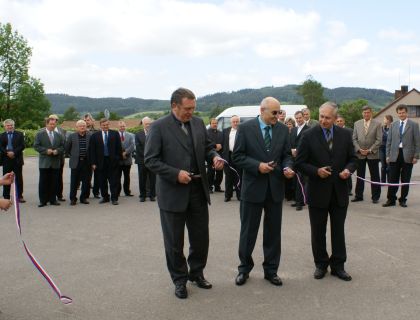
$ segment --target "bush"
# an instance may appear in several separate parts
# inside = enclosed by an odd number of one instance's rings
[[[33,130],[27,129],[29,130],[22,130],[24,134],[25,147],[28,148],[32,148],[34,144],[35,137],[37,133],[40,130]]]

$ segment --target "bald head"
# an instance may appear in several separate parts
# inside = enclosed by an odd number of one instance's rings
[[[278,122],[278,121],[277,117],[280,112],[280,102],[276,99],[272,97],[266,97],[261,101],[260,108],[260,114],[262,121],[268,125],[273,125]]]
[[[152,122],[152,119],[146,116],[147,117],[142,118],[142,124],[145,131],[148,131],[150,126]]]

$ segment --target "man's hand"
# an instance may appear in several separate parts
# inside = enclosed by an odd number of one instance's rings
[[[259,172],[263,174],[266,174],[272,172],[274,170],[274,166],[271,166],[267,163],[261,162],[259,165]]]
[[[15,157],[15,153],[12,151],[7,151],[7,157],[11,158],[9,159],[14,159]]]
[[[418,159],[417,158],[413,158],[412,163],[412,164],[416,164],[418,161]]]
[[[8,172],[10,173],[6,173],[0,180],[0,185],[9,185],[13,183],[14,179],[14,173],[12,172]]]
[[[386,159],[386,163],[389,164],[390,162],[390,158],[388,156]]]
[[[0,199],[0,209],[6,211],[9,209],[12,204],[12,201],[8,199]]]
[[[339,177],[344,180],[349,178],[351,175],[350,171],[348,169],[344,169],[343,171],[339,173]]]
[[[291,149],[291,153],[293,157],[296,157],[297,155],[297,149]]]
[[[54,149],[53,151],[53,155],[58,155],[58,150]]]
[[[122,154],[123,159],[127,159],[127,153],[124,151]]]
[[[369,150],[361,149],[359,149],[360,154],[364,156],[367,156],[369,154]]]
[[[217,156],[213,158],[213,167],[217,170],[222,170],[224,166],[224,160],[221,158]]]
[[[283,173],[286,178],[289,179],[294,177],[295,176],[295,172],[291,169],[287,167],[283,169]]]
[[[222,145],[220,144],[216,144],[216,151],[220,151],[222,149]]]
[[[96,170],[97,166],[95,165],[90,166],[92,167],[92,170]]]
[[[190,173],[184,170],[180,170],[178,174],[178,178],[177,179],[179,183],[184,184],[188,184],[191,180]]]
[[[317,172],[319,177],[324,178],[322,179],[329,177],[331,175],[331,171],[330,171],[329,167],[321,167],[320,169],[319,167]]]
[[[53,150],[51,149],[47,149],[47,154],[49,155],[53,155]]]

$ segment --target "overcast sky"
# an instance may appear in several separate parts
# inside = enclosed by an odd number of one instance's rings
[[[328,88],[347,86],[385,89],[392,92],[404,83],[420,90],[420,0],[394,1],[312,1],[308,0],[290,1],[242,1],[118,0],[0,0],[0,19],[2,23],[10,22],[15,30],[26,38],[33,50],[30,74],[42,80],[47,93],[63,93],[93,97],[131,97],[168,99],[174,89],[181,86],[189,87],[199,96],[224,91],[302,83],[309,74]]]

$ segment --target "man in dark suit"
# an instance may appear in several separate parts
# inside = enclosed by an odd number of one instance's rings
[[[108,191],[108,182],[111,195],[111,201],[113,205],[118,205],[118,170],[119,162],[122,156],[122,149],[120,137],[117,131],[109,130],[109,120],[104,118],[100,120],[100,126],[101,130],[91,135],[89,148],[90,162],[93,170],[97,170],[98,175],[100,182],[100,187],[102,199],[99,203],[105,203],[110,201],[110,197]]]
[[[316,268],[314,274],[314,279],[322,279],[325,275],[329,265],[331,269],[331,274],[345,281],[351,281],[351,276],[345,271],[344,266],[347,257],[346,252],[344,228],[349,200],[347,180],[356,168],[356,159],[352,138],[349,131],[334,125],[337,114],[337,105],[332,102],[326,102],[319,109],[319,124],[305,132],[298,147],[296,162],[296,168],[308,176],[308,200],[311,229],[312,250]],[[328,256],[326,245],[326,232],[328,216],[330,216],[331,226],[332,255]]]
[[[296,127],[293,127],[290,133],[290,139],[291,151],[293,159],[295,160],[297,153],[297,148],[301,138],[303,134],[306,130],[310,128],[305,122],[302,111],[297,111],[294,115],[296,122]],[[295,185],[295,198],[296,202],[291,206],[296,208],[297,211],[300,211],[305,204],[302,189],[305,190],[306,184],[304,175],[298,172],[295,173],[300,177],[301,186],[296,176],[294,179]]]
[[[205,126],[201,119],[192,115],[196,106],[196,99],[193,92],[184,88],[179,88],[171,95],[171,113],[157,120],[152,124],[145,148],[145,163],[148,168],[157,174],[157,194],[164,240],[167,266],[175,287],[175,295],[181,299],[187,298],[188,294],[186,287],[187,280],[195,282],[199,288],[209,289],[213,286],[205,279],[203,272],[207,261],[209,241],[209,232],[208,225],[209,221],[208,206],[210,202],[209,189],[206,174],[205,162],[213,163],[215,169],[219,170],[223,169],[223,161],[214,149],[213,144],[208,138]],[[188,264],[183,254],[185,225],[187,228],[190,242]]]
[[[70,205],[74,206],[77,202],[77,188],[81,183],[80,203],[89,204],[87,199],[89,196],[90,180],[89,182],[91,168],[88,157],[89,151],[89,140],[92,134],[92,133],[86,130],[86,123],[83,119],[76,122],[76,132],[70,134],[65,144],[65,152],[69,158],[69,166],[71,169],[70,194]]]
[[[353,128],[350,128],[345,125],[345,118],[342,116],[338,114],[336,120],[335,124],[340,127],[343,128],[344,128],[350,132],[353,137]],[[347,181],[349,189],[349,196],[351,196],[353,195],[352,190],[352,186],[353,186],[352,182],[352,178],[350,177]]]
[[[146,138],[148,136],[150,128],[152,121],[149,117],[144,117],[141,122],[143,126],[143,130],[141,130],[135,135],[136,155],[135,161],[138,166],[138,171],[139,189],[140,193],[139,197],[141,202],[145,202],[148,195],[151,201],[155,201],[156,193],[156,175],[144,165],[144,153]]]
[[[413,165],[417,163],[420,156],[420,141],[419,124],[408,118],[407,109],[407,105],[398,105],[396,109],[399,119],[399,120],[393,122],[389,130],[386,147],[386,160],[389,165],[389,173],[390,183],[409,183],[411,178]],[[398,187],[394,186],[388,187],[387,202],[383,205],[384,207],[395,206],[397,198]],[[404,208],[407,207],[407,198],[409,190],[409,185],[402,186],[399,201],[400,206]]]
[[[231,126],[223,130],[223,136],[222,155],[223,159],[230,165],[224,167],[225,177],[225,197],[224,201],[226,202],[230,201],[233,195],[234,189],[238,200],[240,200],[240,186],[242,173],[242,169],[236,166],[232,159],[232,154],[235,142],[238,127],[240,122],[240,118],[235,115],[231,117]],[[236,170],[237,174],[229,167],[231,167]]]
[[[38,207],[45,207],[49,201],[51,205],[61,205],[57,201],[56,192],[58,184],[59,174],[61,163],[61,158],[64,151],[64,140],[62,135],[55,131],[56,123],[56,119],[52,118],[46,118],[46,127],[38,131],[35,137],[34,148],[39,154],[39,195],[40,203]]]
[[[20,203],[26,202],[23,197],[23,183],[22,168],[24,163],[23,156],[23,151],[25,147],[24,138],[23,133],[15,130],[15,124],[14,120],[10,119],[6,119],[3,123],[5,131],[0,136],[0,156],[2,160],[3,166],[3,174],[5,174],[13,171],[15,174],[18,190],[18,198]],[[3,188],[3,197],[6,199],[10,199],[10,185],[5,185]]]
[[[261,101],[260,114],[257,118],[248,121],[239,126],[232,157],[235,164],[243,170],[240,211],[241,225],[239,248],[240,264],[238,268],[239,273],[234,281],[238,285],[243,285],[247,280],[254,265],[252,254],[257,237],[263,208],[264,210],[264,219],[263,242],[264,260],[263,264],[264,272],[264,278],[274,285],[281,286],[283,282],[277,274],[280,260],[281,248],[281,237],[282,203],[284,196],[284,176],[291,179],[294,175],[290,150],[288,128],[277,120],[277,116],[280,111],[280,102],[274,98],[268,97]]]
[[[221,188],[221,183],[223,179],[223,170],[214,170],[212,163],[208,163],[207,175],[209,186],[210,193],[213,193],[213,185],[215,192],[224,192]],[[223,139],[223,133],[217,129],[217,119],[213,117],[210,121],[210,128],[207,130],[210,140],[213,141],[215,150],[220,153],[222,149]]]

